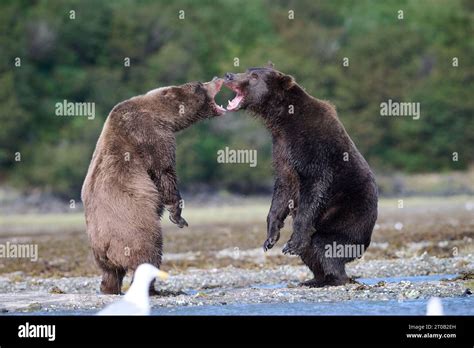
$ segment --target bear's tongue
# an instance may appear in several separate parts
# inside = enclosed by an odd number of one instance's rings
[[[235,110],[239,105],[243,98],[243,95],[238,93],[234,98],[232,101],[228,101],[228,103],[227,110],[232,111],[230,110]]]

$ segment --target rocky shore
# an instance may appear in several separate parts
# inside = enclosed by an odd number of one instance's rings
[[[215,269],[192,269],[182,272],[170,272],[170,279],[166,282],[157,283],[156,287],[161,291],[161,296],[152,297],[152,307],[170,307],[265,303],[322,302],[332,302],[358,300],[375,301],[424,299],[435,296],[444,297],[470,296],[470,290],[474,290],[474,284],[472,272],[474,268],[474,255],[469,254],[461,257],[439,258],[424,254],[417,257],[389,260],[360,260],[349,265],[347,274],[358,279],[355,283],[336,287],[312,289],[298,286],[299,282],[306,279],[311,275],[305,266],[278,266],[273,268],[252,270],[238,268],[231,266]],[[99,277],[41,278],[25,276],[21,271],[0,276],[0,309],[2,313],[11,314],[28,313],[33,314],[62,311],[72,314],[93,314],[109,303],[118,299],[118,296],[98,294]],[[131,278],[125,278],[126,287]]]

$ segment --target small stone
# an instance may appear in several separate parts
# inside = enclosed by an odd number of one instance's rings
[[[417,290],[411,290],[407,292],[403,295],[407,298],[410,299],[415,299],[419,297],[420,296],[420,292]]]
[[[199,292],[197,293],[193,296],[197,298],[202,297],[206,297],[209,295],[203,292]]]
[[[66,293],[57,286],[53,286],[49,291],[50,294],[63,294]]]
[[[40,303],[36,302],[29,304],[26,310],[27,311],[38,311],[42,309],[42,305]]]

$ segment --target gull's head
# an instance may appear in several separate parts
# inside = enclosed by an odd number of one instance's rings
[[[149,285],[153,279],[157,278],[160,279],[165,280],[169,277],[167,273],[160,270],[156,267],[150,264],[146,263],[139,265],[136,270],[134,276],[134,284],[135,282],[139,283],[143,283]]]

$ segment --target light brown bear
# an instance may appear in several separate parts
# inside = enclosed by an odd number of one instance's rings
[[[122,102],[115,106],[109,114],[97,143],[82,190],[82,199],[85,211],[87,230],[94,256],[103,273],[100,289],[103,293],[116,294],[121,292],[122,280],[128,270],[134,271],[140,264],[147,262],[159,268],[162,258],[162,234],[160,220],[165,206],[170,214],[170,220],[180,227],[187,226],[187,222],[181,217],[182,200],[177,185],[175,166],[175,133],[202,119],[222,115],[226,111],[215,103],[214,99],[224,80],[216,78],[207,83],[191,82],[183,85],[159,88]],[[150,294],[155,293],[154,282],[150,287]]]

